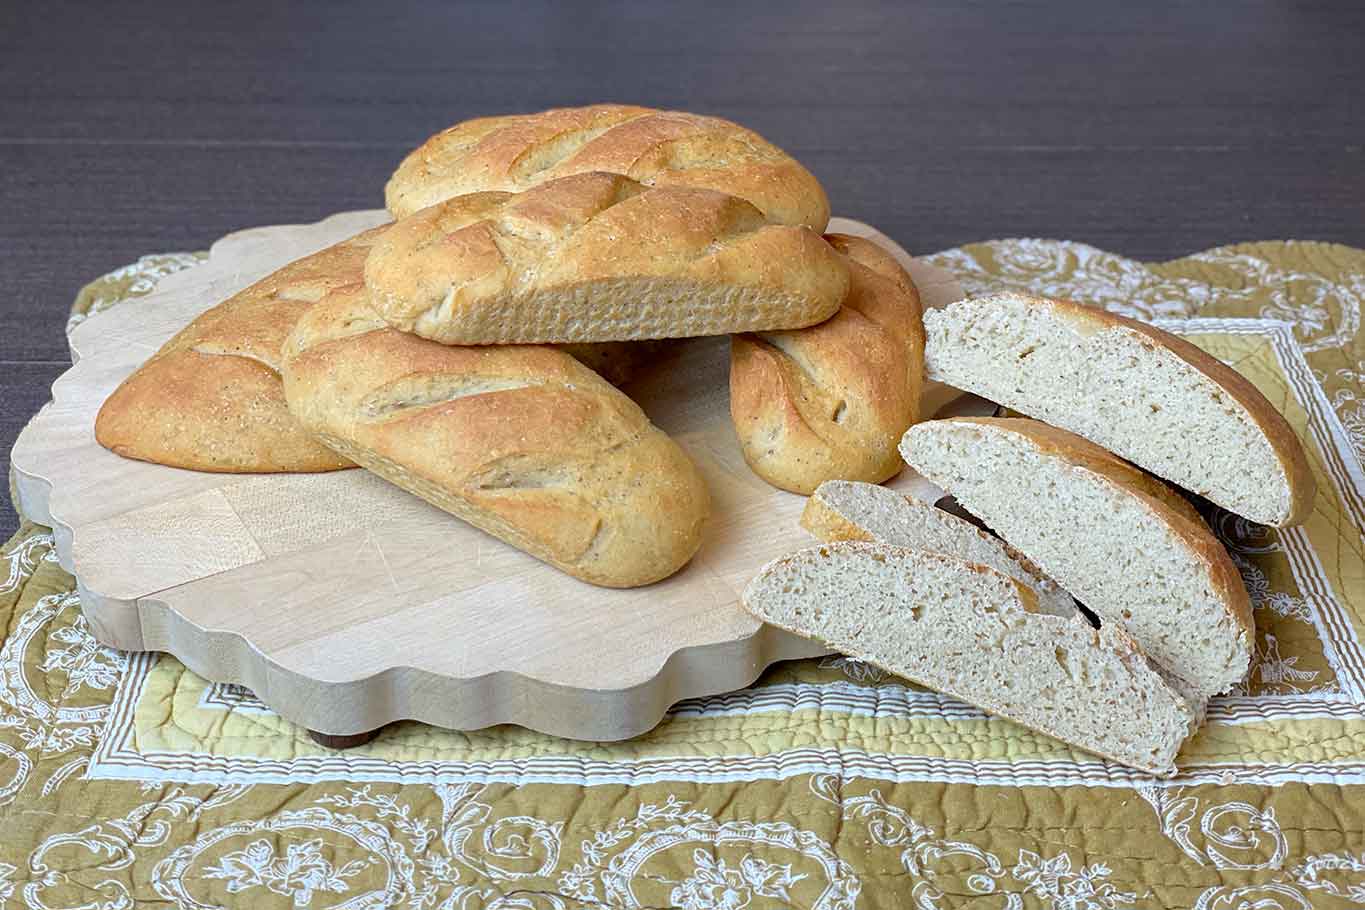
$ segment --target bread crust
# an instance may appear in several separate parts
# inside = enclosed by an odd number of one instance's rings
[[[924,333],[920,300],[911,278],[889,253],[870,240],[832,233],[824,238],[849,261],[850,286],[839,312],[822,323],[800,330],[734,335],[731,344],[730,409],[743,454],[751,468],[770,485],[807,495],[828,479],[882,482],[903,468],[896,447],[903,433],[918,419],[923,377]]]
[[[721,118],[620,104],[600,104],[583,107],[551,109],[537,113],[479,118],[458,123],[434,135],[405,158],[389,180],[385,191],[388,210],[399,218],[458,195],[491,190],[515,193],[551,179],[593,171],[622,174],[649,186],[680,186],[715,190],[747,200],[773,222],[824,231],[830,216],[827,196],[815,177],[794,159],[756,133]]]
[[[102,406],[95,421],[96,441],[120,455],[170,466],[212,472],[314,472],[353,467],[351,462],[319,443],[288,412],[279,377],[281,345],[300,316],[331,289],[354,281],[373,245],[385,229],[380,226],[287,265],[202,313],[118,386]]]
[[[598,585],[623,588],[647,584],[676,572],[697,551],[710,502],[705,486],[693,463],[629,398],[565,352],[546,346],[455,347],[443,345],[389,328],[370,310],[362,282],[334,291],[300,319],[284,348],[284,389],[292,413],[328,445],[395,484],[573,576]]]
[[[592,342],[695,336],[807,326],[832,316],[846,296],[850,276],[842,258],[811,229],[771,223],[744,200],[711,190],[676,187],[650,188],[621,175],[592,172],[546,182],[522,193],[480,192],[451,199],[396,222],[367,259],[365,275],[375,309],[393,327],[448,344],[482,344]]]

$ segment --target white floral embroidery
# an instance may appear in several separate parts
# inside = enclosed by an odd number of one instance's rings
[[[1345,898],[1359,905],[1365,905],[1365,852],[1358,857],[1344,852],[1308,856],[1305,860],[1291,867],[1288,874],[1303,888]],[[1345,874],[1350,877],[1342,883],[1336,881]]]
[[[362,872],[370,863],[366,860],[353,860],[336,869],[322,854],[322,839],[287,844],[284,857],[277,857],[274,848],[268,841],[261,839],[252,842],[242,849],[224,854],[216,865],[206,867],[201,873],[205,878],[226,880],[229,893],[238,893],[257,886],[263,886],[275,893],[292,898],[295,908],[310,906],[315,892],[344,893],[351,887],[346,880]]]
[[[1049,907],[1059,910],[1111,910],[1132,905],[1136,898],[1136,893],[1119,891],[1112,883],[1104,881],[1110,874],[1108,867],[1102,863],[1091,864],[1073,872],[1070,854],[1063,853],[1051,858],[1044,858],[1031,851],[1021,850],[1018,862],[1011,872],[1014,878],[1025,884],[1028,892],[1046,900]]]
[[[1309,352],[1346,345],[1358,334],[1365,291],[1365,275],[1348,274],[1335,279],[1276,266],[1265,259],[1221,247],[1189,257],[1189,261],[1210,265],[1229,275],[1216,287],[1196,279],[1162,276],[1143,264],[1081,243],[1039,239],[1013,239],[984,243],[985,256],[958,248],[925,257],[929,263],[952,270],[970,297],[1012,289],[1054,297],[1075,297],[1117,313],[1149,321],[1162,318],[1190,318],[1216,299],[1222,307],[1259,307],[1260,317],[1291,323],[1303,349]]]
[[[1365,385],[1365,361],[1360,361],[1355,368],[1344,368],[1337,370],[1336,375],[1349,383],[1348,387],[1337,389],[1333,395],[1331,403],[1339,418],[1359,461],[1365,462],[1365,398],[1358,397],[1358,389]]]
[[[794,875],[790,865],[771,864],[746,853],[737,868],[729,868],[723,858],[714,857],[705,850],[699,848],[693,852],[694,873],[670,891],[669,901],[681,910],[741,910],[749,905],[755,896],[777,898],[790,903],[789,887],[802,879],[806,875]]]
[[[98,644],[89,630],[84,615],[77,615],[71,625],[53,631],[49,639],[68,646],[49,649],[40,666],[44,672],[62,671],[66,673],[68,681],[63,693],[63,698],[69,697],[85,688],[104,690],[112,688],[121,676],[125,663],[120,653]]]
[[[120,268],[101,277],[98,281],[121,281],[131,279],[129,285],[120,288],[117,296],[98,296],[93,299],[85,313],[74,313],[69,317],[66,329],[68,333],[90,316],[107,309],[111,306],[152,292],[160,281],[167,276],[199,264],[205,260],[201,254],[189,253],[166,253],[144,256],[136,262]]]
[[[9,594],[16,590],[21,582],[31,576],[40,562],[56,563],[57,557],[51,533],[39,533],[24,538],[17,543],[14,548],[0,557],[8,562],[7,578],[0,582],[0,595]]]
[[[1196,797],[1184,795],[1182,787],[1169,790],[1150,785],[1137,787],[1137,792],[1153,807],[1161,826],[1162,833],[1175,842],[1183,852],[1201,865],[1206,865],[1205,856],[1217,869],[1272,870],[1283,868],[1288,852],[1288,842],[1271,808],[1261,810],[1245,802],[1233,801],[1209,805],[1199,814],[1200,801]],[[1193,843],[1191,832],[1196,814],[1201,818],[1198,827],[1204,841],[1203,853]]]
[[[13,896],[16,886],[11,878],[16,871],[16,867],[10,864],[0,862],[0,910],[4,910],[8,902],[9,898]]]
[[[853,658],[841,656],[829,656],[821,659],[818,665],[821,669],[832,669],[840,671],[849,679],[856,682],[878,683],[882,681],[888,676],[886,672],[875,666]]]

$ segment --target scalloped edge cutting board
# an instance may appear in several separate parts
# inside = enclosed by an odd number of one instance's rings
[[[202,677],[245,685],[284,717],[324,734],[350,737],[405,718],[463,730],[510,722],[553,735],[592,740],[624,739],[652,728],[675,701],[741,688],[772,662],[827,654],[824,647],[761,624],[740,608],[739,592],[766,561],[812,542],[797,526],[805,498],[771,488],[750,471],[737,448],[728,412],[728,340],[719,337],[682,343],[628,390],[697,463],[713,492],[713,515],[703,548],[684,570],[657,585],[621,591],[582,584],[361,470],[309,475],[234,475],[199,473],[124,459],[95,444],[92,420],[106,396],[169,337],[204,310],[280,266],[386,220],[378,211],[341,213],[311,225],[263,227],[231,234],[214,244],[208,262],[164,279],[154,294],[90,317],[71,333],[74,366],[53,384],[53,399],[22,432],[12,454],[20,502],[30,516],[54,528],[60,564],[76,576],[85,614],[100,642],[123,649],[169,651]],[[887,246],[912,270],[928,307],[963,296],[948,273],[924,266],[867,225],[836,218],[829,230],[864,235]],[[933,495],[909,470],[895,484]]]

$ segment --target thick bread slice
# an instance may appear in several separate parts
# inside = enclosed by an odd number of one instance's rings
[[[716,190],[747,200],[772,221],[824,231],[829,218],[829,203],[817,179],[791,157],[754,132],[721,118],[617,104],[601,104],[584,107],[553,109],[537,113],[480,118],[461,122],[431,137],[407,156],[387,183],[386,204],[395,217],[403,217],[454,196],[490,190],[517,192],[551,179],[592,171],[616,172],[650,186],[682,186]]]
[[[845,479],[881,482],[903,468],[896,447],[905,430],[919,418],[924,340],[919,298],[911,278],[892,256],[874,242],[854,236],[830,234],[825,239],[847,258],[851,283],[840,310],[828,320],[805,329],[733,336],[731,348],[730,409],[745,460],[761,478],[782,489],[809,495],[824,480]]]
[[[766,622],[827,643],[840,651],[1117,762],[1161,775],[1172,775],[1179,746],[1194,729],[1194,715],[1186,703],[1148,663],[1129,637],[1116,626],[1095,631],[1078,614],[1069,618],[1038,612],[1032,590],[995,570],[953,556],[873,543],[841,542],[803,550],[768,564],[747,586],[743,600],[747,609]]]
[[[1023,556],[1002,541],[965,520],[926,503],[879,485],[838,480],[823,482],[808,500],[800,521],[802,527],[823,542],[854,541],[874,542],[955,556],[994,569],[1033,590],[1041,611],[1068,617],[1078,614],[1074,599]]]
[[[488,344],[636,340],[803,327],[826,319],[838,309],[849,289],[848,269],[841,256],[811,229],[770,223],[748,202],[710,190],[673,187],[650,188],[620,175],[591,173],[557,179],[519,194],[488,192],[456,197],[401,220],[392,226],[366,262],[366,279],[376,311],[393,327],[448,344]]]
[[[706,487],[691,460],[629,398],[565,352],[544,346],[451,347],[389,329],[368,307],[362,283],[332,292],[300,319],[284,347],[284,389],[292,413],[327,445],[397,485],[485,531],[582,580],[610,587],[632,587],[656,581],[677,571],[697,550],[710,503]]]
[[[1146,324],[1072,302],[1006,294],[961,301],[926,315],[927,346],[926,363],[929,379],[948,383],[1080,435],[1154,473],[1252,521],[1277,526],[1300,524],[1311,511],[1316,484],[1301,444],[1281,414],[1243,376],[1186,341]]]
[[[1029,419],[960,418],[922,422],[909,430],[900,448],[909,465],[944,490],[1110,625],[1122,624],[1152,659],[1200,697],[1222,693],[1241,681],[1248,671],[1254,629],[1248,596],[1236,567],[1195,511],[1162,485],[1083,438]]]
[[[94,424],[97,442],[123,456],[176,467],[218,472],[310,472],[352,467],[351,463],[307,434],[287,409],[279,377],[281,345],[301,314],[330,290],[355,281],[373,244],[384,232],[380,226],[287,265],[201,314],[118,386],[102,406]]]

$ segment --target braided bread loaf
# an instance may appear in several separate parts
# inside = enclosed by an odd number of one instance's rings
[[[733,336],[731,348],[730,409],[744,457],[756,473],[774,486],[808,495],[827,479],[856,480],[878,483],[898,473],[903,464],[896,448],[906,430],[918,419],[925,342],[919,298],[912,280],[888,252],[871,241],[847,235],[827,235],[826,240],[847,257],[851,279],[849,292],[837,314],[823,323],[801,330]]]
[[[329,290],[359,281],[369,250],[387,228],[380,226],[291,263],[206,311],[178,333],[115,390],[100,409],[95,426],[96,441],[123,456],[176,467],[215,472],[317,472],[354,466],[315,440],[288,411],[279,377],[279,350],[300,316]],[[616,385],[628,381],[640,365],[658,354],[658,343],[567,344],[564,349]]]
[[[328,446],[415,495],[583,581],[611,587],[641,586],[676,572],[697,550],[710,503],[706,487],[691,460],[630,399],[565,352],[546,346],[455,347],[434,343],[388,328],[370,310],[360,282],[334,291],[300,318],[283,350],[284,389],[291,411]]]
[[[829,203],[818,181],[795,160],[754,132],[722,119],[680,112],[604,103],[587,107],[555,109],[533,114],[490,117],[464,121],[437,134],[406,156],[385,187],[387,207],[398,218],[453,197],[479,191],[519,191],[558,177],[594,171],[618,172],[649,186],[683,186],[717,190],[747,200],[772,221],[823,231],[829,219]]]
[[[837,310],[848,289],[848,269],[834,250],[810,229],[769,223],[753,205],[719,192],[677,187],[650,188],[623,176],[596,172],[557,179],[519,194],[488,192],[459,196],[394,223],[369,256],[364,273],[375,309],[391,326],[448,344],[608,341],[691,336],[802,327],[824,320]]]
[[[384,232],[382,227],[367,231],[289,264],[201,314],[118,386],[101,408],[94,425],[97,442],[123,456],[176,467],[219,472],[307,472],[333,470],[353,466],[305,432],[288,412],[279,378],[280,347],[300,315],[332,289],[354,281],[375,241]]]

